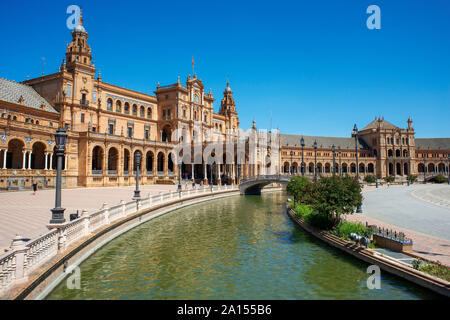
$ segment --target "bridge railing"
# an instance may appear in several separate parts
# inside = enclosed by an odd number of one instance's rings
[[[273,175],[260,175],[248,177],[240,180],[241,184],[251,181],[263,180],[282,181],[288,181],[290,178],[296,176],[294,175],[277,174]]]
[[[64,251],[70,245],[88,235],[94,233],[117,220],[134,214],[138,211],[147,209],[179,199],[187,198],[196,195],[220,193],[226,191],[238,190],[238,186],[226,185],[221,186],[205,186],[189,189],[182,190],[181,192],[175,191],[153,195],[149,194],[140,200],[134,200],[129,202],[121,201],[120,204],[109,207],[104,203],[101,209],[88,214],[85,210],[81,217],[57,226],[46,233],[34,239],[27,241],[19,236],[13,239],[10,250],[0,256],[0,297],[15,284],[27,281],[29,273],[60,252]]]

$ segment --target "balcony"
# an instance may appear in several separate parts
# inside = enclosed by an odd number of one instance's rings
[[[118,174],[117,170],[108,170],[108,175],[117,175]]]
[[[85,106],[89,106],[89,101],[87,100],[80,100],[80,105]]]
[[[92,170],[92,175],[102,175],[103,174],[103,170]]]

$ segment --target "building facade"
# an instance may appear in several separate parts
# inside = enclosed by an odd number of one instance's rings
[[[211,90],[206,93],[204,84],[195,74],[182,83],[179,77],[176,83],[157,87],[152,95],[123,88],[104,82],[94,63],[87,32],[80,16],[80,23],[72,32],[72,40],[67,46],[64,59],[58,72],[18,83],[0,78],[0,189],[17,189],[28,187],[36,180],[43,187],[55,186],[54,134],[59,126],[66,128],[68,134],[62,180],[64,187],[83,186],[111,186],[134,185],[136,175],[136,153],[142,156],[140,183],[145,184],[157,183],[174,184],[181,178],[206,183],[238,183],[239,179],[262,174],[300,174],[303,160],[304,174],[332,175],[333,159],[332,145],[335,146],[335,172],[346,174],[373,174],[379,177],[390,175],[402,177],[412,174],[446,172],[446,160],[450,152],[450,139],[416,139],[410,118],[405,129],[401,129],[380,118],[373,121],[361,130],[357,132],[358,170],[356,166],[355,138],[342,138],[299,136],[258,131],[255,122],[246,135],[243,151],[238,151],[239,139],[243,138],[233,92],[227,82],[218,112],[214,112],[214,98]],[[188,139],[192,150],[191,161],[174,162],[171,154],[183,139]],[[223,150],[208,164],[202,155],[212,141],[224,145]],[[253,145],[248,136],[254,136]]]

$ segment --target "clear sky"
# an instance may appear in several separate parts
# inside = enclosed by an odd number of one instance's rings
[[[417,137],[450,137],[450,0],[395,0],[383,1],[367,0],[225,1],[152,1],[0,1],[1,48],[0,53],[0,77],[18,81],[40,76],[42,72],[42,57],[46,57],[45,74],[58,71],[71,35],[66,26],[68,4],[82,5],[84,21],[97,70],[101,70],[103,81],[152,94],[158,81],[163,85],[175,83],[178,75],[183,82],[192,70],[192,56],[194,56],[197,75],[215,96],[215,113],[219,108],[228,75],[236,101],[242,128],[249,128],[254,117],[259,128],[277,127],[284,133],[329,136],[349,136],[355,122],[360,129],[380,115],[397,126],[406,127],[407,117],[412,116]],[[381,8],[381,30],[370,30],[366,27],[367,7],[374,4]]]

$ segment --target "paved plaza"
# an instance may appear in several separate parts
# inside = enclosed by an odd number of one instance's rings
[[[399,231],[404,232],[406,236],[412,238],[414,243],[413,248],[414,253],[425,258],[432,260],[438,260],[450,266],[450,206],[446,206],[450,199],[450,186],[446,185],[429,185],[396,186],[386,187],[375,189],[373,188],[364,190],[363,213],[361,214],[348,215],[346,219],[352,221],[368,222],[370,224],[374,224],[380,227],[389,228]]]
[[[48,189],[46,190],[39,190],[34,196],[32,191],[0,192],[0,199],[1,206],[0,213],[0,254],[10,246],[11,241],[16,234],[28,238],[32,239],[48,231],[46,227],[51,217],[50,208],[54,207],[55,189]],[[65,209],[65,218],[69,222],[69,214],[74,213],[78,210],[81,215],[81,210],[87,210],[89,213],[98,210],[106,202],[108,206],[119,204],[122,199],[127,202],[132,200],[134,186],[125,187],[109,187],[62,189],[62,205]],[[141,192],[141,196],[153,195],[162,192],[172,191],[177,189],[177,185],[146,185],[140,186]]]

